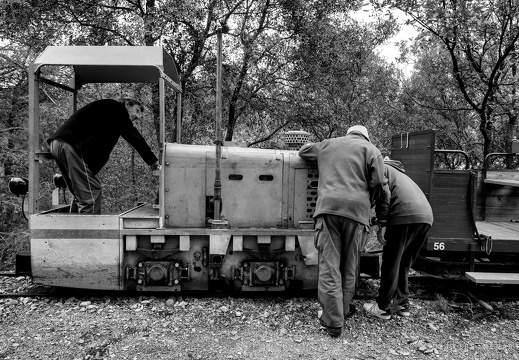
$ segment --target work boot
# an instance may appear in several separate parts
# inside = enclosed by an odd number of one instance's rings
[[[328,335],[334,338],[340,337],[342,329],[338,327],[330,327],[324,324],[323,320],[322,319],[322,310],[319,310],[318,313],[318,317],[321,327],[325,328]]]
[[[356,312],[356,308],[354,304],[350,303],[349,306],[349,311],[344,317],[345,321],[346,320],[352,317]]]

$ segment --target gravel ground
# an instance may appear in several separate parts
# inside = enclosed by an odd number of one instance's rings
[[[261,297],[177,296],[173,297],[135,296],[108,296],[86,295],[42,297],[0,297],[0,359],[222,359],[519,359],[519,301],[500,301],[490,302],[493,312],[469,301],[458,302],[422,289],[413,289],[412,314],[410,318],[395,317],[387,322],[368,317],[361,309],[369,294],[377,289],[377,281],[364,279],[359,288],[360,297],[354,301],[359,312],[345,323],[342,336],[334,340],[320,327],[316,317],[318,306],[314,296],[285,298],[273,297]],[[10,278],[0,276],[0,293],[19,292],[35,288],[28,277]]]

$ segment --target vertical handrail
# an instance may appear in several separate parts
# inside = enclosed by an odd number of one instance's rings
[[[181,142],[181,125],[182,127],[181,120],[181,104],[182,94],[179,92],[176,93],[177,105],[177,115],[176,126],[177,130],[176,137],[176,142],[180,144]]]
[[[35,69],[34,64],[30,64],[28,70],[29,92],[29,137],[28,141],[29,159],[29,176],[28,209],[29,215],[37,213],[39,208],[39,161],[36,157],[36,153],[39,149],[39,82],[38,77],[35,73]]]
[[[165,195],[164,166],[162,166],[165,153],[165,81],[161,76],[159,79],[159,99],[160,109],[159,113],[160,131],[159,139],[160,137],[159,150],[159,216],[159,221],[158,228],[163,229],[165,224],[165,201],[164,197]]]
[[[218,44],[217,53],[216,96],[216,142],[215,140],[216,148],[216,167],[215,172],[214,195],[214,220],[220,220],[221,196],[221,173],[220,164],[222,140],[221,127],[221,116],[222,108],[221,110],[222,84],[222,34],[221,29],[218,29],[217,36],[217,40]]]
[[[67,115],[72,116],[77,110],[77,91],[75,87],[75,76],[73,76],[73,77],[69,79],[69,87],[75,90],[71,91],[68,95],[69,105],[69,114]]]

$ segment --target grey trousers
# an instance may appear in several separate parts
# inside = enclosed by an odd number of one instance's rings
[[[318,264],[319,268],[318,299],[323,311],[322,318],[323,324],[329,327],[340,328],[344,325],[344,316],[348,314],[350,304],[355,292],[358,259],[359,255],[359,243],[363,237],[364,225],[348,218],[335,215],[323,214],[316,217],[315,232],[315,243],[319,256]]]
[[[58,166],[70,191],[73,195],[77,204],[79,213],[87,213],[96,214],[101,213],[102,187],[100,182],[96,175],[91,172],[88,166],[84,161],[82,156],[68,143],[58,140],[53,140],[50,145],[50,150],[55,159]]]

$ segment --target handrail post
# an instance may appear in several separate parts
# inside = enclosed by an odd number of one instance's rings
[[[222,32],[220,27],[217,32],[217,63],[216,86],[216,139],[215,143],[216,147],[216,167],[215,172],[214,195],[214,218],[211,222],[213,228],[224,228],[228,227],[227,221],[220,219],[220,213],[222,201],[221,192],[221,166],[222,128],[221,124],[222,120]]]

